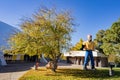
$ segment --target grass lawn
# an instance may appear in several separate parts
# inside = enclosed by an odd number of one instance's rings
[[[19,79],[20,80],[120,80],[120,68],[113,68],[115,74],[113,75],[115,76],[109,77],[108,73],[109,75],[109,70],[108,68],[104,69],[98,69],[95,71],[90,70],[86,71],[79,69],[57,69],[57,72],[55,73],[50,70],[48,70],[45,68],[41,68],[38,70],[30,70]]]

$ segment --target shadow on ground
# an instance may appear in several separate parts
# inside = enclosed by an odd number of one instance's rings
[[[109,74],[109,69],[100,69],[93,71],[95,70],[88,70],[88,71],[77,69],[70,69],[72,70],[68,69],[60,69],[56,72],[59,74],[62,74],[66,76],[71,76],[79,78],[86,78],[99,79],[108,79],[113,77],[116,78],[120,78],[120,71],[116,69],[114,71],[114,75],[110,77]],[[55,76],[54,74],[53,76]],[[57,76],[59,76],[58,74]],[[51,75],[50,74],[50,76],[51,76]]]
[[[23,71],[30,70],[32,66],[33,67],[35,64],[35,62],[21,62],[19,63],[10,63],[5,66],[2,66],[0,69],[0,73],[14,72]],[[42,66],[46,65],[44,64],[40,65]]]

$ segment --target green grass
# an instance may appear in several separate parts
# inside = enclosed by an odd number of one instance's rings
[[[98,69],[95,71],[91,71],[93,70],[86,71],[79,69],[57,69],[57,72],[55,73],[50,70],[48,70],[44,68],[40,68],[39,70],[30,70],[19,79],[20,80],[120,80],[120,68],[113,68],[114,70],[114,74],[115,72],[114,76],[110,77],[109,76],[109,69],[105,68],[107,69]]]

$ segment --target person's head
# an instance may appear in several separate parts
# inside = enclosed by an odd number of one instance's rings
[[[92,41],[92,35],[87,35],[87,37],[88,41]]]

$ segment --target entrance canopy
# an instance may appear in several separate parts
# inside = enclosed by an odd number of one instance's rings
[[[64,53],[64,56],[68,57],[66,56],[75,57],[84,57],[85,55],[85,51],[72,51]],[[105,55],[96,51],[93,51],[93,57],[107,57]]]

